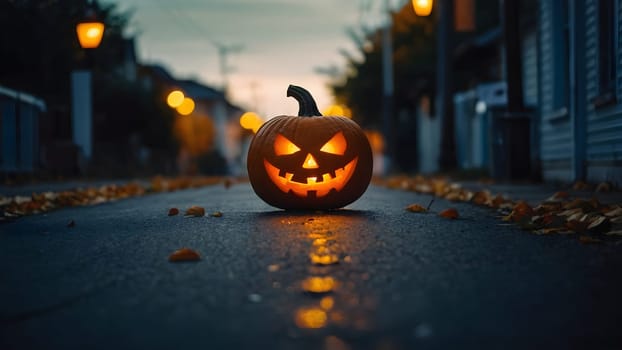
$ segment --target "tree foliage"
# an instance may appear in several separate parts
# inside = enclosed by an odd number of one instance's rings
[[[391,33],[393,49],[392,56],[394,72],[394,95],[395,111],[412,110],[420,95],[434,95],[436,75],[436,18],[434,14],[427,17],[420,17],[415,14],[412,6],[409,2],[397,12],[391,14]],[[347,73],[342,79],[333,83],[331,87],[335,96],[340,102],[348,105],[359,122],[367,127],[381,128],[382,94],[382,28],[366,33],[363,38],[355,38],[361,60],[349,59]],[[462,43],[499,25],[499,0],[476,0],[474,11],[476,27],[475,32],[454,33],[454,44]],[[477,73],[470,66],[465,69],[455,68],[455,88],[465,88]]]
[[[392,55],[394,74],[395,105],[398,110],[405,107],[411,107],[416,97],[427,83],[433,82],[435,65],[434,61],[436,44],[433,20],[429,17],[417,17],[410,6],[405,6],[398,12],[391,14],[392,18],[391,36],[393,47]],[[342,80],[335,83],[331,86],[337,99],[352,108],[353,114],[359,123],[367,127],[373,127],[380,128],[380,119],[382,107],[382,29],[367,33],[358,47],[359,55],[364,58],[359,61],[352,59],[348,60],[348,74]]]

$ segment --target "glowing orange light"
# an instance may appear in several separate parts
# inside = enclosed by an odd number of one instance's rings
[[[184,101],[185,97],[182,91],[178,90],[173,90],[175,91],[170,92],[167,97],[167,104],[172,108],[176,108],[180,106],[181,106]]]
[[[245,112],[240,118],[240,125],[245,129],[250,130],[254,133],[256,133],[263,123],[263,121],[260,116],[253,112]]]
[[[77,24],[76,30],[79,42],[82,48],[97,48],[100,44],[103,36],[104,30],[104,24],[100,22],[85,22]]]
[[[327,297],[323,297],[320,302],[320,307],[325,310],[327,310],[327,311],[332,309],[334,305],[334,301],[333,297],[329,296],[325,296]]]
[[[302,288],[305,292],[314,293],[326,293],[331,292],[335,288],[336,282],[333,277],[327,276],[323,277],[317,276],[309,277],[302,282]]]
[[[326,325],[328,317],[325,311],[319,308],[301,308],[296,311],[295,318],[295,322],[298,327],[308,329],[315,329],[322,328]]]
[[[294,173],[286,173],[284,177],[279,176],[280,170],[271,164],[265,159],[264,164],[266,172],[273,183],[282,191],[286,193],[290,191],[301,197],[307,197],[308,191],[314,191],[316,197],[321,197],[325,196],[332,190],[341,191],[351,178],[357,165],[358,157],[356,157],[342,168],[335,170],[335,177],[331,177],[329,173],[322,174],[322,181],[318,182],[316,177],[307,177],[305,183],[292,180]]]
[[[342,132],[339,132],[334,136],[327,142],[323,146],[320,150],[322,152],[339,155],[344,155],[347,147],[347,142]]]
[[[433,5],[433,0],[412,0],[413,9],[418,16],[429,16],[431,13]]]
[[[277,156],[294,154],[301,149],[288,139],[280,134],[278,134],[275,139],[274,146],[274,151]]]
[[[373,152],[373,153],[378,154],[383,152],[384,150],[384,139],[382,135],[382,134],[377,131],[373,130],[366,130],[365,133],[367,137]]]
[[[176,109],[179,114],[183,115],[187,115],[191,114],[194,110],[195,106],[195,103],[191,98],[185,97],[182,102]]]
[[[313,156],[309,153],[305,159],[304,163],[303,163],[302,167],[306,169],[314,169],[319,168],[319,165],[317,163],[317,162]],[[313,178],[314,183],[316,179],[315,177],[314,177]]]
[[[334,104],[336,105],[331,105],[324,109],[322,114],[325,116],[336,116],[345,117],[350,119],[352,118],[352,114],[351,110],[347,107],[343,105],[342,105]]]

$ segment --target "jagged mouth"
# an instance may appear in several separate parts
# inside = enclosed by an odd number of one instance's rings
[[[351,178],[357,165],[358,157],[356,157],[343,167],[337,169],[332,173],[325,173],[318,177],[307,177],[305,182],[293,181],[294,173],[285,172],[281,177],[281,171],[266,160],[264,158],[264,165],[267,173],[272,182],[282,191],[286,193],[291,192],[300,197],[321,197],[325,196],[333,190],[340,192]]]

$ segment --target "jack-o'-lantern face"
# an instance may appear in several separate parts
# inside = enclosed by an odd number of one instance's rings
[[[340,208],[354,201],[364,193],[371,179],[373,162],[369,142],[360,127],[352,120],[336,116],[322,116],[309,93],[300,87],[290,86],[287,94],[296,98],[300,104],[299,116],[277,116],[264,123],[255,136],[249,147],[247,162],[247,168],[250,182],[256,194],[270,205],[285,209],[329,209]]]
[[[310,148],[302,148],[281,134],[276,135],[274,143],[274,163],[279,163],[278,165],[272,164],[269,160],[264,159],[265,170],[272,182],[282,191],[286,193],[291,192],[300,197],[324,197],[332,190],[339,192],[348,183],[356,168],[358,157],[348,159],[344,157],[348,146],[343,132],[339,131],[326,142],[313,145],[306,145]]]

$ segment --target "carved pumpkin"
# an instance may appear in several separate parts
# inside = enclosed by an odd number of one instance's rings
[[[370,145],[361,128],[353,121],[344,117],[321,115],[310,93],[301,87],[290,85],[286,95],[296,98],[300,105],[298,116],[278,116],[271,119],[260,128],[251,143],[248,154],[247,166],[250,182],[257,195],[270,205],[284,209],[332,209],[342,207],[356,200],[365,192],[371,179],[373,163]]]

